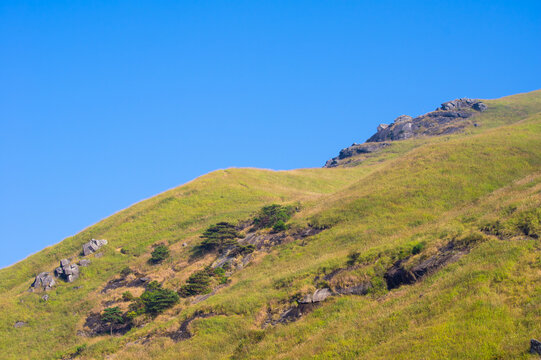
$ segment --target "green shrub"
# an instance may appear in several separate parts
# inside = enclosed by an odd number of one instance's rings
[[[419,242],[412,247],[411,252],[414,255],[418,254],[424,249],[426,245],[425,242]]]
[[[285,231],[287,228],[286,224],[283,220],[279,220],[273,225],[272,230],[274,232],[278,232]]]
[[[130,301],[134,300],[134,298],[135,298],[131,292],[127,291],[123,293],[122,296],[123,301],[127,302]]]
[[[146,285],[146,290],[149,291],[153,291],[161,288],[161,284],[158,282],[154,280],[155,281],[152,281]]]
[[[121,270],[120,274],[124,277],[125,277],[132,273],[132,271],[129,267],[125,267]]]
[[[200,245],[200,248],[204,251],[211,251],[216,250],[220,251],[226,248],[238,244],[236,239],[240,236],[235,226],[227,222],[221,222],[207,228],[201,237],[204,239]]]
[[[164,260],[170,255],[169,250],[164,244],[158,244],[154,249],[151,254],[151,256],[150,263],[155,264],[160,263]]]
[[[348,256],[347,265],[350,266],[354,265],[358,260],[360,257],[361,253],[357,251],[353,251],[348,254]]]
[[[254,219],[254,223],[256,228],[271,228],[275,226],[280,220],[285,224],[291,218],[295,211],[295,208],[292,206],[284,206],[277,204],[273,204],[268,206],[263,207],[258,213]]]
[[[515,225],[517,229],[525,235],[537,238],[541,235],[541,208],[533,209],[532,210],[526,211],[520,214],[515,221]]]
[[[147,290],[142,294],[140,298],[143,304],[144,304],[145,312],[150,314],[155,315],[174,305],[179,302],[179,297],[177,293],[171,290],[167,289],[158,288],[153,290]]]

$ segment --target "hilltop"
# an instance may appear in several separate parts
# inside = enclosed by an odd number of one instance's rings
[[[176,188],[140,202],[0,272],[0,357],[8,359],[262,359],[266,358],[433,359],[529,359],[539,344],[530,341],[541,337],[541,90],[497,99],[459,99],[444,103],[436,110],[417,117],[400,116],[389,125],[383,124],[364,144],[352,144],[322,168],[279,171],[252,169],[230,169],[215,171]]]

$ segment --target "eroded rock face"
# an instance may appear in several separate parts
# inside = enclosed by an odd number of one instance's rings
[[[43,273],[38,274],[35,279],[32,285],[31,284],[31,288],[44,290],[46,291],[52,289],[56,284],[54,278],[50,273],[46,272],[41,272]]]
[[[79,276],[79,269],[78,265],[74,264],[70,264],[70,260],[64,259],[60,261],[60,266],[55,269],[55,275],[60,278],[70,283],[76,280]]]
[[[105,245],[107,245],[108,241],[103,239],[101,240],[93,239],[87,243],[83,245],[83,256],[87,256],[95,252],[100,248]]]
[[[444,266],[457,260],[470,250],[466,247],[457,247],[453,242],[451,242],[445,246],[439,249],[438,253],[432,256],[409,269],[405,268],[402,264],[408,259],[399,260],[385,273],[384,278],[387,284],[387,288],[390,290],[398,287],[402,285],[412,284],[419,280],[423,277],[432,273]]]

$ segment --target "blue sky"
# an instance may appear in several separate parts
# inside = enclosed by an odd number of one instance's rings
[[[215,169],[230,167],[256,167],[278,169],[321,166],[351,142],[362,142],[372,134],[379,123],[390,122],[400,114],[417,115],[434,109],[441,102],[459,97],[493,98],[541,88],[541,1],[120,1],[4,1],[0,2],[0,235],[1,241],[0,268],[67,237],[125,207]]]

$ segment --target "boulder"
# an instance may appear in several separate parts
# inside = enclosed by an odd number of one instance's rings
[[[27,325],[27,323],[22,321],[17,321],[14,325],[15,328],[20,328],[26,325]]]
[[[441,104],[440,110],[455,110],[467,108],[470,108],[478,101],[467,98],[459,98],[461,99],[457,99],[450,101]]]
[[[105,245],[107,245],[108,241],[103,239],[102,240],[94,239],[93,239],[87,243],[86,242],[83,246],[83,256],[87,256],[95,252],[100,248]]]
[[[486,111],[488,109],[487,105],[481,102],[476,102],[472,107],[473,109],[477,111],[482,112]]]
[[[47,272],[43,272],[36,276],[36,277],[31,287],[35,289],[50,290],[56,283],[53,276]]]
[[[70,260],[64,259],[60,261],[60,267],[55,268],[55,275],[60,278],[64,279],[66,281],[71,283],[79,277],[79,269],[78,265],[74,264],[70,264]]]
[[[533,354],[541,355],[541,342],[535,339],[531,339],[530,342],[530,353]]]
[[[322,289],[317,289],[311,296],[310,294],[306,295],[303,299],[298,302],[301,304],[303,304],[316,303],[324,301],[330,296],[332,295],[332,294],[328,288],[324,288]]]
[[[82,267],[86,267],[87,266],[91,263],[90,260],[86,259],[83,259],[79,261],[78,265]]]
[[[312,297],[312,302],[321,302],[325,300],[326,300],[327,297],[331,296],[331,293],[329,289],[328,288],[324,288],[322,289],[317,289],[314,293]]]
[[[49,297],[48,293],[47,295],[46,293],[41,299],[46,302],[47,300],[48,302]]]

